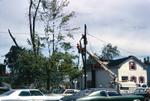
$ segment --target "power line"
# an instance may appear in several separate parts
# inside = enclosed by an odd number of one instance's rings
[[[100,41],[104,43],[107,43],[108,45],[109,42],[103,40],[94,36],[90,34],[86,34],[88,35],[95,38]]]
[[[109,44],[111,42],[108,42],[99,38],[92,35],[88,33],[86,34],[98,40],[98,41],[102,41],[101,42]],[[131,54],[136,55],[135,53],[122,48],[118,47],[120,49],[123,51],[124,51]]]
[[[14,34],[23,34],[21,35],[25,34],[23,35],[29,35],[31,33],[29,32],[11,32]],[[9,35],[9,32],[6,32],[0,31],[0,34],[7,34],[8,33]],[[41,35],[45,35],[45,34],[41,32],[36,32]]]
[[[2,32],[1,30],[0,34],[5,34],[9,32]],[[28,33],[15,33],[15,34],[28,34]],[[14,33],[14,32],[13,33]]]
[[[111,42],[108,42],[97,37],[88,33],[86,34],[98,40],[99,41],[103,42],[104,43],[109,44]],[[117,47],[120,49],[125,52],[130,54],[138,56],[134,53],[134,52],[129,51],[123,48]],[[29,32],[12,32],[15,34],[19,34],[22,35],[20,34],[25,35],[29,35]],[[0,34],[7,34],[5,33],[9,34],[9,33],[4,31],[0,31]],[[38,33],[37,31],[37,33],[41,35],[46,35],[44,33],[40,32]],[[144,56],[139,56],[140,57],[146,57]],[[81,34],[84,32],[79,32]],[[91,49],[91,44],[90,47]]]
[[[103,42],[104,43],[109,44],[111,42],[108,42],[97,37],[88,33],[86,34],[98,40],[99,41]],[[130,54],[131,56],[131,54],[137,56],[136,53],[129,51],[123,48],[118,47],[119,49],[125,52]],[[90,50],[91,48],[91,42],[90,44]],[[122,54],[121,56],[123,56]],[[112,45],[113,45],[113,44],[112,43]],[[144,57],[144,56],[143,55],[143,57]]]

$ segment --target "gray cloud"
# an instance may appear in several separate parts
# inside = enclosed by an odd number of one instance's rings
[[[12,40],[9,35],[8,30],[9,29],[10,29],[12,33],[15,37],[17,41],[20,46],[24,46],[28,43],[26,43],[26,39],[28,36],[28,34],[24,35],[24,33],[28,33],[29,32],[28,29],[27,11],[28,9],[28,0],[1,0],[0,3],[0,56],[2,56],[6,54],[9,50],[12,45],[14,45],[13,41]],[[0,57],[0,61],[2,61],[4,57]]]
[[[72,11],[76,11],[76,16],[73,20],[74,25],[81,27],[80,33],[81,32],[83,32],[83,25],[87,23],[88,29],[88,33],[93,35],[101,39],[111,43],[118,46],[119,47],[135,53],[138,55],[149,55],[150,45],[148,44],[149,42],[150,34],[150,19],[149,21],[150,15],[150,0],[87,0],[70,0],[69,10]],[[26,45],[26,40],[29,35],[23,34],[15,34],[20,32],[23,33],[27,33],[29,32],[28,25],[27,10],[28,12],[28,0],[0,0],[0,32],[3,31],[7,32],[7,30],[9,27],[14,34],[17,40],[21,45]],[[5,47],[9,47],[13,44],[12,43],[11,39],[6,37],[5,35],[0,33],[0,51],[2,51],[2,49],[6,49],[6,50],[10,49]],[[91,45],[95,50],[99,50],[105,43],[101,42],[94,42],[98,39],[90,38],[89,41]],[[38,26],[39,31],[40,33],[42,29],[41,26]],[[90,45],[88,45],[89,50],[90,49]],[[130,52],[126,54],[130,55]]]
[[[150,15],[150,0],[92,0],[87,2],[86,0],[81,0],[80,4],[78,1],[71,0],[71,6],[73,6],[72,9],[73,10],[77,11],[77,21],[75,22],[78,22],[80,26],[84,24],[88,24],[88,31],[89,33],[98,37],[104,40],[113,44],[117,45],[122,48],[133,52],[134,53],[142,55],[149,55],[150,45],[148,45],[149,41],[150,34],[150,19],[149,21]],[[96,44],[94,39],[93,43],[96,47],[101,46],[97,42]],[[130,55],[130,53],[127,54]]]
[[[26,13],[28,9],[28,4],[27,0],[3,0],[1,1],[0,2],[0,13],[1,11],[0,16],[0,30],[7,31],[8,28],[13,29],[15,31],[26,31],[23,29],[27,28],[28,23],[27,20],[28,22],[27,18],[24,17],[27,16]]]

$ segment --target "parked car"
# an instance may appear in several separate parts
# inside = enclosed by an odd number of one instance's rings
[[[65,89],[65,91],[63,93],[64,96],[72,95],[77,93],[81,90],[75,89]]]
[[[150,97],[150,88],[146,87],[139,87],[135,90],[134,95],[140,95],[144,97],[146,99],[143,101],[149,101]]]
[[[143,96],[133,95],[122,95],[115,91],[99,90],[101,91],[96,91],[88,95],[88,96],[77,99],[76,101],[143,101],[144,99],[144,97]]]
[[[42,93],[42,92],[37,89],[13,89],[11,90],[6,92],[1,95],[0,96],[0,101],[7,101],[5,100],[10,101],[58,101],[64,96],[47,96]]]
[[[62,96],[63,99],[64,97],[67,98],[65,97],[69,98],[66,96],[71,96],[79,92],[81,90],[75,89],[66,89],[62,91],[59,91],[59,93],[55,93],[53,92],[50,94],[47,95],[52,96]],[[69,101],[70,101],[70,100],[69,99]]]
[[[64,96],[63,99],[62,97],[60,101],[76,101],[76,99],[86,96],[95,91],[100,90],[107,89],[105,88],[87,88],[89,89],[81,90],[77,93],[73,94],[74,95]]]
[[[147,96],[147,92],[148,88],[138,87],[140,88],[137,88],[134,92],[135,95],[141,95],[145,97]]]

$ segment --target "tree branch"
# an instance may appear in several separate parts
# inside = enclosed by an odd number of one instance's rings
[[[35,11],[33,18],[33,33],[35,33],[35,23],[37,15],[37,11],[38,11],[41,0],[39,0],[38,3],[38,4]]]
[[[15,39],[11,33],[9,29],[8,30],[9,34],[15,44],[17,48],[20,48]]]

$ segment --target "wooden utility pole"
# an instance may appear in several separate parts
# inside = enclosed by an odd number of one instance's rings
[[[86,61],[86,52],[87,38],[86,36],[87,32],[87,27],[85,23],[84,28],[84,33],[83,37],[84,41],[84,51],[85,51],[83,55],[84,59],[83,67],[84,65],[83,70],[84,68],[84,89],[88,88],[87,87],[87,77],[86,68],[87,70],[86,66],[87,68]]]
[[[87,28],[85,23],[84,28],[84,33],[81,38],[79,42],[79,44],[77,44],[78,52],[81,53],[83,64],[83,70],[84,84],[84,89],[88,88],[87,87],[87,77],[86,68],[87,70],[86,66],[87,68],[86,61],[86,52],[87,38],[86,36],[87,32]],[[82,48],[82,44],[83,42],[83,46]],[[83,40],[83,41],[82,42],[82,40]]]

